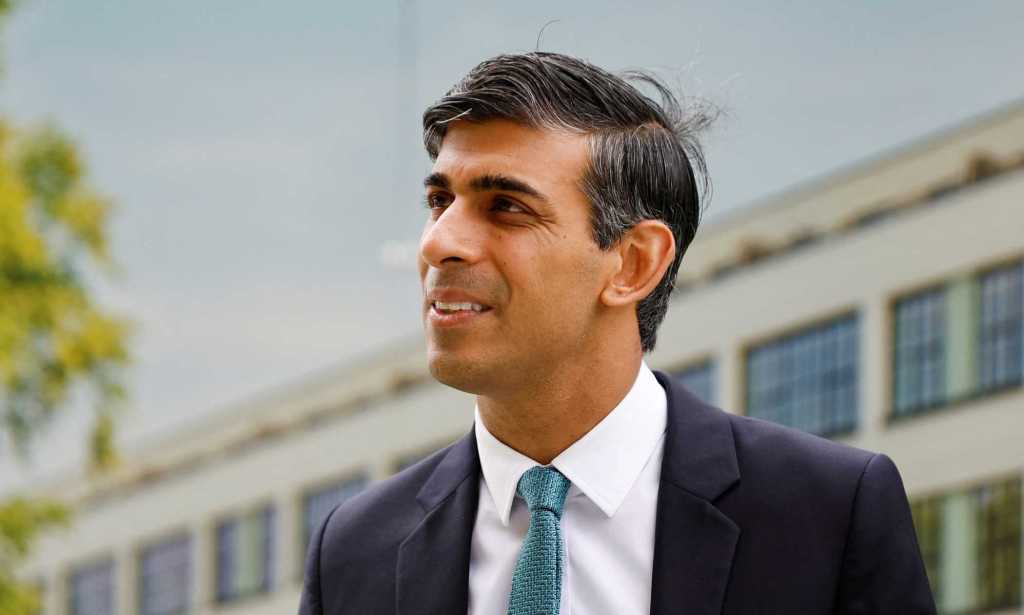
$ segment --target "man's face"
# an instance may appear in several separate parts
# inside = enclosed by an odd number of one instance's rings
[[[589,152],[585,136],[524,127],[508,121],[497,120],[480,123],[456,121],[449,127],[425,188],[429,213],[420,244],[419,269],[424,295],[423,312],[431,373],[440,381],[467,392],[488,395],[512,393],[548,377],[594,348],[594,326],[601,309],[598,298],[610,271],[610,253],[601,251],[591,237],[590,204],[578,186]]]

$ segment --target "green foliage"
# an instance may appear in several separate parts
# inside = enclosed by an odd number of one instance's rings
[[[19,582],[13,573],[18,563],[29,554],[31,546],[41,533],[47,529],[66,525],[70,519],[67,509],[59,502],[30,500],[23,498],[14,498],[0,505],[0,615],[30,615],[40,610],[40,598],[36,587]]]
[[[29,456],[34,437],[67,406],[72,392],[82,387],[90,391],[95,418],[90,444],[92,471],[106,470],[116,465],[114,418],[126,396],[121,373],[131,359],[127,347],[133,324],[104,311],[93,302],[85,282],[86,266],[108,273],[113,270],[106,233],[112,210],[111,205],[84,186],[85,165],[73,144],[52,127],[19,132],[0,118],[0,457]],[[15,573],[44,531],[68,524],[70,512],[60,501],[15,497],[0,502],[0,615],[32,615],[40,610],[39,589],[20,582]],[[13,5],[12,0],[0,0],[0,25]]]
[[[111,209],[109,204],[82,187],[82,165],[73,145],[49,127],[16,138],[0,123],[0,298],[0,421],[0,425],[21,454],[27,454],[32,438],[67,401],[74,384],[90,385],[97,406],[93,462],[98,468],[109,467],[114,461],[110,444],[112,429],[111,415],[126,395],[118,371],[130,361],[126,344],[132,325],[100,310],[90,299],[81,269],[86,262],[110,269],[105,230]]]

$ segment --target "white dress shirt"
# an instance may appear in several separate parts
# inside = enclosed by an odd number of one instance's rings
[[[632,388],[615,408],[590,431],[555,458],[551,464],[571,481],[561,521],[566,566],[563,571],[560,615],[618,615],[650,613],[656,508],[666,423],[666,396],[647,364],[642,362]],[[486,429],[477,408],[474,428],[482,471],[478,510],[473,531],[469,572],[469,615],[506,615],[514,568],[531,518],[525,502],[515,493],[521,474],[538,463],[500,442]]]

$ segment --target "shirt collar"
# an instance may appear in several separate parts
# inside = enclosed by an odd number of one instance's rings
[[[556,468],[573,483],[568,498],[582,492],[610,518],[615,514],[643,469],[665,430],[667,417],[665,392],[645,362],[641,361],[637,376],[631,389],[613,410],[593,428],[555,458],[550,465]],[[476,407],[474,429],[484,480],[502,524],[507,527],[519,479],[524,472],[538,463],[501,442],[486,429]]]

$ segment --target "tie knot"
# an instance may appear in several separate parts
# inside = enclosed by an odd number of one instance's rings
[[[517,492],[526,502],[531,513],[537,510],[550,510],[556,517],[561,518],[563,506],[571,483],[566,477],[553,467],[535,466],[525,472],[519,480]]]

